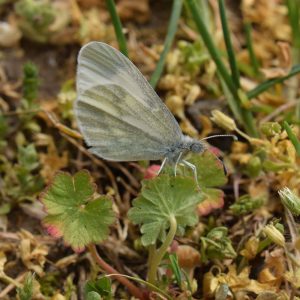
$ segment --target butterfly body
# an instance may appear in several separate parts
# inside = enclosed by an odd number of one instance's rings
[[[77,81],[77,91],[78,95],[75,105],[75,113],[79,128],[91,152],[98,156],[107,160],[118,161],[163,160],[162,167],[166,163],[173,164],[175,173],[178,164],[182,163],[193,169],[196,179],[196,171],[194,166],[184,160],[185,155],[190,151],[197,153],[203,152],[206,144],[183,134],[175,118],[144,77],[129,59],[109,45],[99,42],[90,42],[81,49],[78,58]]]

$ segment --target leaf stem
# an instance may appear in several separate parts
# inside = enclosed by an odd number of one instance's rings
[[[156,250],[152,256],[152,258],[149,262],[148,280],[151,284],[155,284],[156,280],[157,270],[160,264],[162,259],[173,240],[175,236],[177,229],[177,223],[176,219],[174,215],[171,215],[169,220],[170,222],[170,228],[165,240],[159,249]]]
[[[167,54],[169,51],[173,42],[177,30],[178,24],[178,22],[181,14],[183,1],[181,0],[174,0],[173,3],[171,15],[166,37],[164,45],[164,48],[161,54],[155,70],[151,77],[150,81],[151,87],[155,88],[163,70],[164,65]]]
[[[122,25],[119,17],[117,13],[114,0],[106,0],[106,4],[110,14],[115,31],[120,50],[125,56],[128,56],[128,52],[127,48],[126,41],[122,28]]]
[[[142,300],[146,300],[147,298],[145,294],[144,295],[143,290],[137,287],[133,284],[125,277],[124,277],[116,270],[104,261],[99,255],[95,245],[91,243],[88,247],[88,248],[93,258],[97,263],[99,266],[105,270],[107,274],[113,274],[113,277],[117,280],[122,284],[127,287],[131,294],[135,297]],[[119,276],[115,274],[120,274]]]

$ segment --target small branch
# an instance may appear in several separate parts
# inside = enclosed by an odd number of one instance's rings
[[[135,297],[142,300],[146,300],[147,298],[144,294],[142,289],[141,289],[137,287],[133,284],[126,278],[124,277],[116,270],[108,264],[100,257],[98,253],[95,245],[92,244],[88,246],[88,248],[92,256],[99,266],[106,271],[107,274],[113,274],[113,276],[112,277],[119,281],[122,284],[127,287],[131,294]],[[116,275],[114,274],[120,274],[120,276]]]
[[[148,280],[151,284],[155,284],[157,272],[157,270],[160,264],[162,259],[166,252],[169,246],[172,242],[175,236],[177,229],[177,222],[175,216],[170,216],[170,228],[165,240],[161,246],[157,251],[152,254],[152,258],[150,262],[149,260],[149,265]]]

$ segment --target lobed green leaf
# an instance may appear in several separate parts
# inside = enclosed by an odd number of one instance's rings
[[[175,177],[166,175],[162,175],[152,180],[144,180],[141,194],[133,202],[133,206],[129,212],[129,217],[133,223],[141,225],[142,239],[142,244],[146,246],[155,243],[159,238],[162,242],[170,225],[169,220],[173,215],[176,219],[178,227],[182,230],[187,226],[191,226],[196,224],[198,220],[196,209],[197,204],[201,201],[203,197],[202,194],[197,191],[197,186],[193,179],[189,178]]]
[[[74,250],[79,251],[89,244],[100,242],[106,238],[108,233],[108,227],[114,222],[114,214],[112,208],[112,202],[107,196],[101,196],[96,199],[93,199],[96,187],[87,171],[84,170],[76,173],[73,178],[70,174],[61,172],[57,174],[52,182],[41,196],[41,200],[44,205],[48,215],[44,218],[43,223],[50,234],[56,237],[63,237],[66,243],[70,245]]]

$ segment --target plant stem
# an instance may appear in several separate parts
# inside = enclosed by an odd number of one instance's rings
[[[201,17],[196,4],[195,0],[187,0],[187,5],[192,15],[197,28],[202,38],[202,39],[215,63],[219,73],[231,94],[232,94],[233,98],[237,103],[236,107],[239,109],[239,114],[241,115],[241,119],[246,130],[249,134],[256,137],[258,134],[255,126],[253,117],[251,112],[242,106],[242,102],[240,98],[236,87],[222,60],[221,56],[213,41],[209,32],[206,27],[206,26]]]
[[[149,262],[148,280],[150,284],[155,284],[156,280],[157,270],[160,264],[162,259],[166,252],[169,246],[172,242],[175,236],[177,229],[177,222],[175,216],[170,216],[170,228],[165,240],[159,249],[152,255],[152,259]]]
[[[284,81],[297,74],[300,73],[300,64],[296,64],[298,65],[294,65],[289,73],[285,76],[272,79],[266,81],[260,84],[256,87],[248,92],[247,93],[248,100],[256,97],[267,90],[271,87],[279,83],[281,83]]]
[[[300,142],[297,138],[297,137],[293,132],[289,125],[285,120],[283,123],[283,126],[290,140],[294,146],[295,149],[298,156],[300,156]]]
[[[88,248],[92,256],[99,266],[105,270],[107,274],[113,274],[113,277],[119,281],[122,284],[127,287],[131,294],[135,297],[142,300],[146,300],[146,297],[141,289],[137,287],[128,280],[127,278],[123,277],[119,272],[109,265],[100,257],[94,244],[92,244],[88,246]],[[116,275],[114,274],[119,274],[120,274],[120,276]]]
[[[122,28],[122,25],[119,17],[117,13],[114,0],[106,0],[106,4],[110,14],[115,31],[116,35],[120,50],[125,56],[128,56],[128,52],[127,48],[126,41]]]
[[[251,64],[252,67],[255,75],[258,76],[259,74],[259,63],[255,54],[253,46],[252,35],[252,28],[251,23],[247,22],[246,22],[244,26],[246,38],[246,42],[250,60]]]
[[[221,56],[218,50],[214,44],[205,24],[202,19],[199,13],[195,0],[187,0],[187,5],[192,15],[197,28],[203,40],[203,41],[216,65],[219,72],[229,89],[233,94],[236,93],[236,89],[230,75],[227,70],[221,58]]]
[[[227,53],[231,70],[231,74],[233,82],[234,83],[236,88],[240,88],[240,76],[233,47],[229,30],[229,28],[226,16],[225,5],[224,0],[218,0],[220,16],[222,25],[224,40],[226,45]]]
[[[292,243],[294,246],[299,238],[299,233],[297,227],[297,225],[291,212],[289,209],[285,208],[285,215],[286,221],[288,225],[291,237]],[[300,259],[300,252],[295,246],[294,253],[295,251],[295,256],[299,267]]]
[[[300,46],[300,28],[299,24],[300,10],[300,2],[297,0],[286,0],[286,5],[288,9],[288,15],[290,23],[292,29],[293,45],[294,47],[299,48]]]
[[[166,37],[164,45],[164,48],[161,54],[155,70],[151,77],[150,81],[151,87],[155,88],[163,70],[164,65],[167,54],[169,51],[173,42],[177,29],[180,16],[181,15],[182,7],[183,0],[174,0],[173,3],[171,15]]]
[[[227,86],[222,78],[218,72],[219,78],[223,92],[230,109],[233,114],[235,118],[239,123],[243,123],[242,116],[240,110],[240,108],[237,102],[232,94],[229,90]]]

